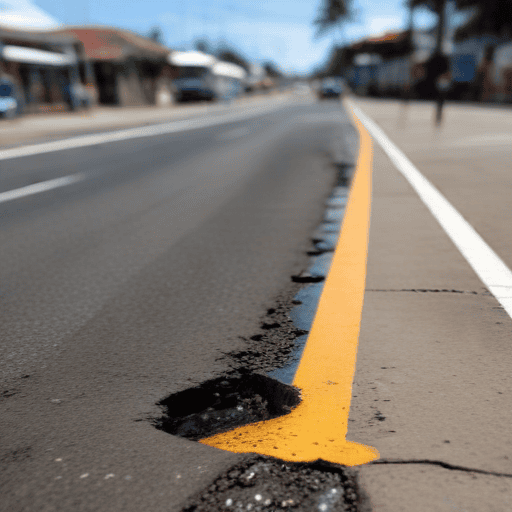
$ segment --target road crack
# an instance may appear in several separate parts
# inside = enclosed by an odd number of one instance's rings
[[[415,288],[410,289],[367,289],[364,291],[371,292],[403,292],[426,293],[446,293],[467,294],[478,295],[480,292],[472,291],[461,290],[451,289],[433,289]]]
[[[438,466],[450,470],[481,474],[500,477],[512,478],[512,474],[489,471],[475,468],[470,468],[463,466],[451,464],[446,462],[437,460],[421,459],[402,460],[400,459],[379,459],[379,460],[370,462],[368,465],[405,465],[409,464],[428,465]]]

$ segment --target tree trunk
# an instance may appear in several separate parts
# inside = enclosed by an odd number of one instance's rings
[[[446,17],[446,0],[437,0],[437,12],[439,17],[438,22],[436,38],[436,46],[435,53],[441,54],[445,52],[443,52],[443,42],[445,33]]]

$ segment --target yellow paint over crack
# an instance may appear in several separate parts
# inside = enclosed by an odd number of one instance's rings
[[[340,236],[307,343],[293,383],[301,392],[302,402],[285,416],[244,426],[200,440],[201,443],[237,453],[257,453],[295,462],[312,461],[320,459],[348,466],[364,464],[379,457],[379,453],[375,448],[346,440],[350,405],[364,295],[370,216],[371,194],[372,139],[355,115],[353,119],[360,134],[359,155]]]

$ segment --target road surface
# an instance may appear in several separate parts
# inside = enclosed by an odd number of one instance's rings
[[[252,108],[243,105],[190,115],[116,136],[96,124],[84,129],[88,139],[64,139],[62,133],[44,139],[34,131],[29,142],[48,144],[32,150],[11,137],[0,152],[1,267],[1,460],[0,509],[11,511],[107,511],[258,510],[415,512],[432,511],[509,511],[512,505],[512,398],[508,269],[512,268],[510,176],[512,110],[448,104],[442,128],[434,129],[430,104],[350,99],[345,112],[340,103],[292,97]],[[222,450],[156,429],[154,419],[162,417],[161,401],[171,395],[167,413],[191,409],[209,393],[226,394],[236,373],[245,370],[244,382],[258,382],[254,372],[268,372],[286,363],[292,345],[308,333],[310,325],[294,326],[289,314],[316,277],[304,272],[323,249],[317,231],[328,206],[346,201],[339,173],[358,158],[357,177],[364,161],[371,162],[372,198],[351,192],[345,220],[354,234],[371,206],[367,268],[365,247],[353,251],[342,234],[324,290],[329,290],[329,314],[318,313],[310,335],[318,342],[332,336],[336,360],[346,343],[344,335],[317,327],[337,313],[342,320],[353,305],[345,292],[345,303],[335,304],[337,280],[353,274],[365,287],[361,321],[347,320],[359,339],[346,440],[369,446],[377,459],[345,469],[337,464],[339,453],[322,452],[323,462],[304,464]],[[299,369],[302,381],[331,358],[317,357],[309,344],[310,370]],[[322,385],[334,390],[342,380],[328,378]],[[373,150],[356,144],[367,137],[373,136]],[[353,214],[356,195],[368,203]],[[247,410],[257,410],[262,404],[248,397]],[[333,446],[345,441],[342,426]],[[365,127],[352,120],[351,107]],[[361,259],[346,269],[347,258]],[[436,188],[430,190],[417,171]],[[260,440],[253,436],[255,454]]]
[[[185,500],[242,457],[175,437],[156,429],[146,418],[159,413],[156,403],[171,394],[223,374],[231,367],[223,354],[246,347],[246,339],[260,331],[261,318],[307,264],[311,236],[323,214],[324,202],[336,180],[332,160],[345,133],[353,130],[338,104],[319,105],[300,99],[234,121],[203,118],[204,125],[162,134],[13,158],[1,159],[0,194],[71,176],[78,177],[76,181],[21,197],[2,196],[2,309],[1,371],[3,376],[2,417],[2,508],[6,510],[180,510]]]

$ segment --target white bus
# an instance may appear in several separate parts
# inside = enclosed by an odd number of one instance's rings
[[[231,63],[220,61],[213,56],[197,51],[187,51],[185,52],[173,52],[168,59],[172,65],[178,68],[178,75],[174,82],[176,90],[176,101],[182,101],[191,99],[198,100],[205,100],[230,99],[244,92],[246,73],[242,67]]]

